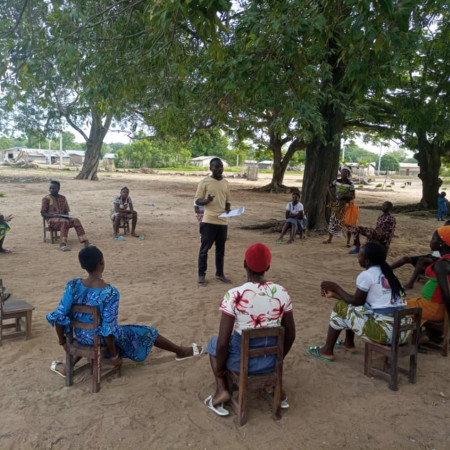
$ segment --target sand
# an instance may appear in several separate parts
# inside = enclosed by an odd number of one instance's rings
[[[249,404],[249,422],[242,428],[237,427],[234,413],[226,418],[217,417],[203,405],[202,400],[213,392],[214,385],[207,355],[177,363],[172,355],[155,348],[144,363],[125,361],[121,378],[103,382],[100,393],[92,394],[88,373],[80,375],[71,388],[66,388],[63,379],[49,370],[52,360],[65,358],[54,333],[44,316],[56,308],[68,280],[84,275],[77,261],[78,243],[73,229],[68,235],[72,252],[60,253],[57,244],[42,243],[41,198],[48,192],[48,179],[57,178],[62,182],[61,193],[67,196],[73,214],[81,219],[90,240],[104,252],[106,261],[105,280],[115,285],[121,293],[120,323],[152,324],[166,337],[180,344],[195,342],[205,345],[210,337],[217,334],[220,315],[218,307],[227,287],[214,279],[213,255],[207,277],[211,281],[205,289],[197,287],[196,276],[199,234],[192,202],[199,176],[147,175],[124,173],[100,174],[100,182],[75,181],[71,172],[20,170],[0,167],[0,191],[7,195],[0,199],[0,212],[15,216],[5,243],[15,253],[0,256],[0,274],[15,300],[24,299],[34,305],[32,339],[5,340],[0,350],[0,448],[41,449],[184,448],[289,449],[353,448],[438,449],[449,448],[450,411],[449,360],[436,352],[420,354],[417,383],[411,385],[402,375],[398,392],[392,392],[383,380],[366,377],[363,373],[363,342],[356,339],[358,354],[353,355],[337,350],[335,363],[326,363],[307,356],[304,349],[324,342],[329,314],[335,301],[320,296],[319,282],[326,279],[336,281],[352,292],[359,269],[356,257],[347,254],[344,239],[335,239],[332,245],[322,246],[323,236],[313,235],[290,246],[275,244],[276,235],[238,229],[242,225],[283,217],[289,195],[261,194],[249,190],[268,181],[263,179],[255,183],[231,178],[232,207],[246,206],[245,214],[230,221],[225,268],[234,285],[244,283],[243,259],[245,248],[255,242],[263,242],[271,248],[274,257],[268,278],[285,286],[293,299],[297,338],[284,366],[284,384],[291,407],[283,412],[281,421],[273,421],[266,401],[251,397]],[[438,224],[433,215],[426,218],[397,215],[397,231],[391,247],[389,262],[403,255],[427,253],[429,238]],[[146,236],[142,241],[129,237],[123,242],[112,240],[109,213],[113,198],[124,185],[128,186],[139,217],[137,232]],[[421,183],[415,179],[412,186],[403,189],[398,181],[390,193],[371,190],[356,192],[359,205],[377,205],[388,198],[398,204],[418,201]],[[372,226],[380,212],[362,208],[359,224]],[[406,282],[412,270],[406,267],[396,271],[401,281]],[[287,177],[287,184],[299,185],[299,175]],[[421,285],[417,284],[410,296],[419,296]]]

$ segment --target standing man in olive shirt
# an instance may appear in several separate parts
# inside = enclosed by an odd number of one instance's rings
[[[223,177],[223,162],[218,158],[213,158],[210,162],[210,169],[213,175],[205,178],[199,183],[195,197],[195,203],[199,206],[204,206],[204,215],[202,223],[200,224],[201,242],[198,263],[198,284],[203,287],[206,283],[205,276],[207,268],[207,261],[208,251],[215,242],[216,250],[216,279],[225,283],[230,283],[230,280],[225,277],[224,269],[225,244],[227,236],[227,219],[218,217],[221,213],[230,211],[230,191],[228,182]]]

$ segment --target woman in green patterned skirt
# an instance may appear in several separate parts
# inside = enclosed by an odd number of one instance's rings
[[[334,360],[333,351],[341,331],[346,330],[345,340],[340,342],[344,349],[350,352],[355,353],[354,338],[355,334],[381,344],[390,344],[392,339],[393,317],[395,310],[406,306],[404,289],[390,267],[386,262],[386,251],[381,245],[375,242],[370,242],[361,248],[358,257],[360,266],[366,269],[358,275],[356,282],[356,290],[354,294],[348,293],[337,284],[330,281],[321,282],[322,296],[338,299],[330,317],[327,339],[324,346],[313,346],[308,348],[307,352],[310,356],[330,362]],[[401,342],[405,342],[409,334],[406,333],[400,337]]]

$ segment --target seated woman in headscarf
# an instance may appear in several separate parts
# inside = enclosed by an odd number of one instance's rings
[[[175,353],[177,361],[198,355],[202,352],[202,348],[194,343],[188,347],[178,346],[160,334],[158,330],[150,326],[134,325],[118,325],[119,292],[116,288],[104,282],[102,276],[105,266],[102,252],[96,246],[89,246],[82,249],[79,253],[80,266],[88,272],[87,278],[71,280],[67,285],[61,301],[56,310],[46,316],[49,323],[56,328],[56,332],[61,346],[66,349],[66,332],[70,323],[70,311],[73,304],[99,307],[101,318],[100,327],[94,332],[100,336],[102,345],[107,345],[111,363],[116,367],[122,365],[122,358],[128,358],[134,361],[144,361],[154,346]],[[93,345],[93,330],[75,329],[75,339],[80,343],[86,345]],[[59,361],[53,361],[50,370],[65,378],[65,364]],[[73,318],[78,321],[92,323],[92,317],[82,313],[74,313]]]
[[[440,253],[441,257],[434,262],[425,269],[425,276],[429,278],[422,290],[422,297],[416,298],[406,298],[408,307],[415,307],[417,306],[422,308],[422,323],[429,321],[443,321],[445,308],[450,316],[450,289],[449,285],[450,275],[450,225],[438,228],[433,235],[430,244],[430,248],[437,249]]]
[[[210,356],[210,361],[216,382],[216,392],[205,399],[205,405],[218,415],[225,416],[230,412],[222,406],[231,398],[226,383],[226,375],[228,370],[235,372],[240,372],[241,335],[243,330],[267,327],[276,327],[281,325],[285,328],[284,357],[287,355],[295,339],[295,325],[293,316],[291,299],[286,289],[275,283],[266,281],[265,274],[270,268],[271,258],[271,252],[266,246],[260,243],[256,243],[249,247],[245,254],[244,265],[247,275],[247,282],[241,286],[230,289],[225,295],[220,305],[221,315],[219,335],[214,337],[209,341],[206,351]],[[275,367],[275,358],[270,356],[266,357],[262,356],[249,359],[249,374],[257,374],[274,372]],[[269,341],[276,338],[260,338],[251,340],[250,347],[255,348],[273,344]]]
[[[323,281],[321,285],[322,295],[329,298],[334,298],[338,300],[334,307],[330,317],[328,332],[325,345],[308,347],[307,352],[310,356],[329,362],[334,361],[334,347],[342,330],[345,330],[345,340],[341,343],[345,350],[354,353],[355,349],[354,338],[355,334],[381,344],[390,344],[392,340],[392,334],[394,322],[393,313],[399,308],[405,308],[406,304],[404,291],[399,281],[386,261],[386,252],[383,246],[375,242],[370,242],[361,247],[358,257],[359,263],[365,270],[359,274],[356,280],[356,290],[354,294],[350,294],[337,284],[330,281]],[[404,343],[410,334],[405,332],[400,338],[400,342]]]

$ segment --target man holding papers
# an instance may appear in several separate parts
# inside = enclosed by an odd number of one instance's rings
[[[205,287],[206,281],[205,277],[207,268],[207,260],[208,252],[214,243],[216,248],[216,279],[225,283],[230,283],[230,280],[225,277],[224,269],[225,244],[227,236],[227,219],[218,217],[220,214],[230,211],[230,191],[228,182],[223,177],[223,162],[218,158],[213,158],[210,162],[210,168],[212,175],[205,178],[199,183],[195,197],[195,203],[199,206],[204,206],[204,214],[202,223],[200,224],[201,244],[198,261],[198,284]]]

